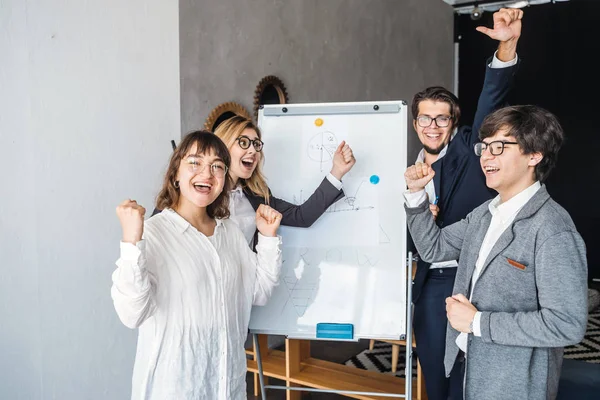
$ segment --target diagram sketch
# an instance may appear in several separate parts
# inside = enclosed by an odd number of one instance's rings
[[[382,244],[387,244],[391,243],[390,237],[389,236],[385,231],[381,225],[379,226],[380,232],[380,236],[379,243]]]
[[[313,136],[308,143],[307,153],[310,160],[320,163],[320,170],[323,171],[325,166],[329,165],[332,162],[334,154],[338,146],[338,141],[335,134],[330,131],[323,131]]]
[[[307,257],[308,253],[308,249],[302,249],[300,253],[300,258],[297,265],[289,266],[284,262],[284,273],[281,280],[285,285],[287,291],[288,297],[283,307],[284,311],[290,302],[298,317],[302,317],[311,303],[313,302],[318,290],[320,275],[319,270],[317,265],[312,265]]]
[[[341,212],[350,211],[368,210],[376,208],[373,205],[363,204],[361,197],[360,198],[361,189],[366,181],[362,180],[358,186],[358,187],[353,193],[353,195],[347,195],[342,199],[331,206],[326,212],[329,213]]]

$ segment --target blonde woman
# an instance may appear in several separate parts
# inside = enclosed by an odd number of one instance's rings
[[[235,188],[230,192],[229,207],[231,214],[230,218],[236,222],[243,232],[250,245],[256,242],[256,226],[253,215],[261,204],[267,204],[282,214],[282,225],[300,227],[310,227],[327,209],[331,205],[344,196],[341,179],[354,165],[356,161],[351,148],[345,142],[341,143],[334,154],[332,169],[312,195],[303,204],[295,205],[273,196],[267,185],[261,169],[263,158],[262,150],[264,145],[260,130],[252,121],[240,116],[234,116],[221,123],[214,132],[228,147],[231,157],[231,166],[229,173]]]

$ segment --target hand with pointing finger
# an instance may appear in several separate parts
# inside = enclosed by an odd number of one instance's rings
[[[508,62],[516,58],[516,50],[518,41],[521,34],[522,25],[523,11],[519,9],[507,8],[503,8],[493,14],[493,19],[494,23],[492,29],[482,26],[477,27],[476,30],[486,35],[491,38],[499,41],[496,57],[501,61]]]

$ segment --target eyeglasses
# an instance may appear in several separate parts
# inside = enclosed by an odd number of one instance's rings
[[[502,154],[506,144],[518,144],[517,142],[499,141],[493,141],[489,143],[481,142],[475,143],[474,147],[474,151],[477,156],[482,156],[485,150],[489,148],[491,155],[498,156]]]
[[[239,144],[239,146],[243,149],[248,149],[252,143],[254,148],[258,153],[262,150],[264,143],[259,139],[255,139],[253,140],[246,136],[241,135],[243,136],[239,136],[236,140]]]
[[[207,165],[210,166],[209,170],[212,176],[219,179],[224,177],[227,172],[228,168],[223,162],[217,161],[211,164],[205,164],[201,158],[191,156],[185,159],[185,161],[188,165],[191,172],[196,173],[202,173]]]
[[[436,124],[436,126],[441,127],[445,127],[449,126],[451,119],[451,117],[447,116],[438,116],[434,118],[424,115],[422,115],[417,117],[417,122],[420,127],[429,127],[434,120]]]

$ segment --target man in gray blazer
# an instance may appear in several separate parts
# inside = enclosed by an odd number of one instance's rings
[[[499,192],[498,196],[475,209],[464,219],[442,229],[436,225],[430,211],[424,188],[436,173],[427,165],[418,163],[408,168],[404,176],[409,190],[405,194],[408,227],[421,257],[430,262],[457,258],[459,264],[452,296],[445,300],[448,320],[445,359],[446,374],[464,374],[464,399],[551,399],[556,398],[564,347],[580,342],[584,336],[587,320],[587,266],[585,245],[567,212],[550,197],[543,183],[556,163],[557,154],[564,140],[562,129],[554,114],[535,106],[515,106],[501,109],[489,115],[480,128],[480,142],[475,144],[474,151],[479,157],[487,186]]]

